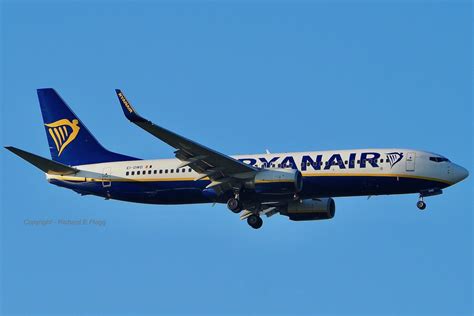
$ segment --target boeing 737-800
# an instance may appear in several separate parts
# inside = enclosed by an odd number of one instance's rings
[[[95,138],[61,98],[53,88],[37,90],[52,160],[12,147],[6,148],[45,172],[48,183],[73,190],[82,195],[94,195],[106,198],[140,203],[161,204],[225,203],[232,212],[241,213],[240,218],[246,219],[249,225],[256,229],[262,226],[262,216],[283,215],[294,221],[332,219],[335,214],[334,197],[383,195],[415,193],[419,195],[417,205],[422,211],[426,206],[424,197],[441,194],[442,190],[466,178],[469,171],[440,155],[423,151],[399,148],[322,151],[229,156],[209,148],[152,123],[138,114],[119,89],[116,92],[123,111],[127,119],[174,148],[175,159],[144,160],[106,150]]]

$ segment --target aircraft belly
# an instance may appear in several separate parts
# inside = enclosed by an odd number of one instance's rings
[[[425,179],[413,178],[378,176],[316,176],[312,177],[304,177],[303,191],[301,195],[302,198],[311,197],[331,197],[354,196],[379,195],[397,194],[414,193],[418,193],[422,190],[433,188],[444,188],[449,185],[442,182]]]
[[[153,182],[113,181],[109,187],[104,187],[102,182],[80,182],[51,179],[52,184],[71,189],[81,194],[90,194],[108,198],[141,203],[158,204],[176,204],[209,203],[217,201],[203,191],[210,181],[159,181]],[[303,191],[299,194],[300,198],[334,197],[351,196],[379,195],[413,193],[417,193],[421,191],[435,188],[444,189],[448,184],[434,180],[415,178],[376,176],[329,176],[304,176]]]
[[[81,194],[90,194],[108,198],[133,202],[153,204],[180,204],[203,203],[213,202],[202,193],[203,183],[191,181],[175,182],[165,182],[161,181],[155,182],[129,182],[131,181],[122,182],[114,181],[110,187],[103,187],[102,182],[78,182],[70,181],[52,180],[50,183],[63,187],[71,189]]]

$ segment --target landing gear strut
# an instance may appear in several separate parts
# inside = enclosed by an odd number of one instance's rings
[[[235,213],[239,213],[241,210],[241,204],[238,198],[233,198],[235,197],[231,198],[227,201],[227,206],[229,209],[230,210]]]
[[[423,197],[424,196],[420,195],[419,200],[417,203],[417,207],[421,210],[424,210],[426,208],[426,204],[423,199]]]
[[[263,221],[260,216],[253,214],[247,218],[247,222],[252,228],[257,229],[261,228],[263,224]]]
[[[420,191],[419,200],[417,203],[417,207],[421,210],[423,210],[426,208],[426,204],[423,199],[426,197],[438,195],[442,194],[443,192],[441,189],[437,188],[431,188],[433,189],[429,189]]]

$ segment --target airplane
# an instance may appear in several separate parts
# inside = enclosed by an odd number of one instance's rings
[[[463,180],[469,175],[468,170],[452,162],[444,156],[424,151],[398,148],[319,151],[309,152],[271,153],[267,150],[265,154],[230,156],[207,147],[155,124],[138,114],[121,90],[115,90],[125,117],[131,122],[174,148],[175,159],[145,160],[107,150],[97,140],[53,88],[44,88],[37,91],[52,160],[11,146],[4,147],[44,172],[49,183],[72,190],[82,195],[93,195],[105,198],[139,203],[160,204],[226,203],[228,208],[255,229],[262,227],[262,216],[283,215],[294,221],[303,221],[332,219],[335,214],[335,197],[386,195],[418,193],[417,207],[421,210],[426,209],[425,197],[441,194],[444,189]]]

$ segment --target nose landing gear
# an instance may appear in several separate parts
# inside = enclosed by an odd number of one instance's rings
[[[420,196],[420,200],[417,202],[417,206],[420,210],[424,210],[426,208],[426,204],[423,200],[423,198],[424,197]]]
[[[432,188],[434,189],[423,190],[420,192],[419,199],[417,203],[417,205],[418,209],[423,210],[425,209],[427,205],[426,204],[424,201],[424,197],[426,197],[438,195],[442,194],[443,192],[441,189],[437,188]]]

